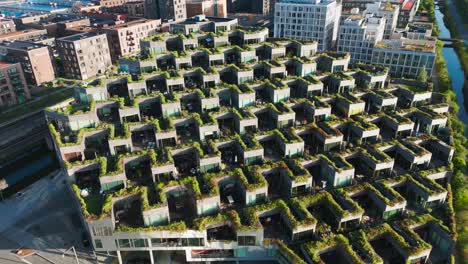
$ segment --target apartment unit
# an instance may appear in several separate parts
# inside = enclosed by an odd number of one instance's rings
[[[342,22],[339,29],[337,45],[337,52],[346,52],[350,53],[352,62],[360,62],[369,63],[371,62],[372,52],[375,45],[377,43],[383,39],[384,31],[386,23],[386,18],[369,15],[365,17],[358,14],[347,16]]]
[[[16,26],[13,20],[7,19],[0,19],[0,35],[9,33],[17,31],[16,30]]]
[[[101,34],[88,32],[73,35],[57,39],[57,48],[63,67],[65,74],[70,78],[85,80],[105,73],[108,67],[112,65],[109,46],[106,34]]]
[[[187,17],[192,17],[198,15],[203,15],[213,17],[217,17],[226,18],[228,14],[227,11],[227,0],[188,0],[186,3]]]
[[[145,0],[145,4],[144,8],[145,12],[145,17],[152,19],[160,19],[163,21],[178,21],[183,20],[187,18],[186,0]]]
[[[377,65],[382,65],[388,67],[391,75],[398,78],[416,78],[419,76],[421,69],[426,69],[428,76],[431,76],[435,62],[436,55],[435,51],[436,47],[436,41],[431,40],[396,39],[398,40],[384,40],[378,43],[373,49],[371,63]]]
[[[364,14],[372,14],[376,16],[380,16],[386,19],[385,29],[383,39],[390,39],[392,35],[397,27],[400,9],[399,5],[393,4],[390,2],[386,2],[385,4],[381,2],[372,2],[374,3],[367,4],[364,10]]]
[[[339,22],[341,14],[341,2],[330,0],[318,0],[302,1],[286,0],[275,3],[274,26],[274,37],[283,38],[289,38],[303,40],[310,40],[317,41],[319,51],[324,51],[330,49],[335,43],[337,37]]]
[[[4,61],[20,63],[22,67],[27,83],[31,85],[40,85],[45,82],[49,82],[55,80],[55,71],[53,55],[51,47],[47,45],[32,42],[22,41],[14,41],[12,42],[4,42],[0,43],[0,60]]]
[[[107,34],[108,43],[112,60],[115,61],[119,58],[139,51],[140,44],[140,40],[142,39],[156,34],[156,32],[161,23],[161,20],[143,19],[136,19],[138,20],[133,20],[112,26],[104,27],[99,29],[99,32]]]
[[[30,99],[30,94],[29,89],[20,64],[18,63],[12,63],[0,62],[0,107],[4,108],[19,103],[23,103]]]

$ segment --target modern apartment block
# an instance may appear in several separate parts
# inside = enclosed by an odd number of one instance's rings
[[[389,2],[384,3],[380,2],[376,2],[369,4],[367,4],[364,10],[364,14],[372,14],[378,16],[384,17],[386,20],[384,35],[384,39],[390,39],[395,30],[397,26],[400,8],[399,9],[399,5],[392,4]]]
[[[381,65],[389,68],[389,73],[396,78],[416,78],[419,76],[421,69],[426,69],[428,76],[431,76],[435,62],[436,54],[435,50],[436,48],[436,42],[432,40],[423,40],[401,39],[396,40],[385,40],[377,43],[372,52],[372,58],[371,63],[375,65]]]
[[[30,94],[29,89],[20,64],[18,63],[12,63],[0,62],[0,107],[4,108],[18,103],[22,103],[29,99],[30,99]]]
[[[140,43],[140,39],[142,39],[154,35],[161,23],[161,20],[145,19],[139,19],[133,20],[112,26],[104,27],[99,29],[99,32],[106,33],[109,44],[110,52],[113,61],[115,61],[119,58],[139,51]]]
[[[275,3],[274,26],[274,37],[317,41],[319,51],[324,51],[330,49],[335,43],[337,37],[338,29],[341,13],[341,2],[332,0],[311,0],[307,1],[295,0],[286,0]]]
[[[405,28],[408,24],[408,23],[412,22],[415,15],[418,9],[419,5],[419,0],[405,0],[401,2],[400,6],[400,10],[398,18],[398,22],[397,27],[400,28]]]
[[[145,5],[144,9],[146,18],[155,19],[160,19],[163,21],[180,21],[186,19],[187,17],[186,0],[145,0]]]
[[[0,60],[10,62],[20,63],[24,72],[27,83],[31,85],[40,85],[45,82],[49,82],[55,80],[55,70],[53,54],[51,47],[47,45],[24,41],[16,41],[12,42],[4,42],[0,43]]]
[[[418,40],[430,39],[432,35],[433,28],[433,24],[432,23],[424,22],[413,22],[409,24],[408,25],[404,33],[403,32],[404,37],[408,38],[409,39],[420,39]]]
[[[226,18],[228,14],[227,11],[227,0],[187,0],[186,5],[187,17],[192,17],[198,15],[203,15],[213,17],[217,17]]]
[[[16,30],[16,26],[13,20],[7,19],[0,19],[0,35],[9,33],[17,31]]]
[[[447,136],[449,105],[433,97],[432,86],[405,79],[388,81],[389,71],[382,63],[350,63],[350,55],[342,52],[317,52],[318,42],[276,38],[268,39],[268,28],[235,28],[217,31],[215,26],[209,31],[167,33],[155,35],[141,41],[143,52],[119,60],[120,69],[86,81],[75,87],[74,101],[56,105],[46,111],[55,148],[63,169],[67,172],[96,251],[113,255],[117,263],[191,262],[334,263],[445,263],[451,259],[454,243],[451,231],[429,214],[408,214],[446,208],[454,147]]]
[[[57,48],[63,67],[65,74],[70,78],[85,80],[105,73],[108,67],[112,65],[109,46],[106,34],[99,34],[90,32],[73,35],[57,39]]]
[[[347,17],[341,22],[338,35],[337,48],[337,52],[346,52],[350,53],[352,62],[356,62],[371,63],[372,51],[376,43],[382,40],[383,38],[386,21],[385,17],[379,17],[368,15],[365,17],[359,14],[355,14]]]

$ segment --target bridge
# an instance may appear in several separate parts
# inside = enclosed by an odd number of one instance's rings
[[[438,37],[437,39],[444,42],[444,47],[453,47],[454,43],[463,42],[465,42],[465,45],[468,45],[468,40],[461,39],[455,38],[442,38]]]
[[[438,37],[438,40],[442,41],[453,42],[457,42],[464,41],[466,40],[454,38],[442,38]]]

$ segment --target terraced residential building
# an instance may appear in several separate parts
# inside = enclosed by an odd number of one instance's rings
[[[431,86],[406,79],[389,79],[389,69],[379,64],[350,64],[349,53],[331,52],[317,53],[319,43],[278,38],[268,39],[268,29],[235,27],[227,31],[213,28],[212,32],[162,34],[141,40],[141,54],[119,60],[120,69],[76,85],[74,100],[51,107],[46,112],[57,153],[68,175],[90,233],[95,251],[112,254],[120,264],[137,260],[148,263],[176,261],[200,262],[337,263],[449,263],[454,245],[451,230],[429,213],[447,207],[447,184],[451,176],[450,162],[454,151],[447,126],[449,106],[433,95]]]

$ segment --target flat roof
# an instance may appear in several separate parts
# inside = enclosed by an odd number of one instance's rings
[[[146,19],[142,18],[142,19],[135,20],[126,22],[121,24],[112,25],[107,27],[102,28],[105,29],[119,29],[128,27],[141,24],[151,22],[155,22],[159,20],[151,19]]]
[[[7,47],[15,49],[30,50],[36,48],[48,47],[45,45],[44,44],[27,41],[21,41],[15,40],[17,41],[8,41],[0,43],[0,46]]]
[[[413,0],[409,0],[409,1],[405,3],[402,7],[403,12],[404,11],[408,11],[412,9],[415,3],[415,1]]]
[[[375,46],[377,48],[391,49],[398,50],[409,50],[421,52],[435,52],[435,49],[436,45],[435,41],[423,40],[412,40],[404,39],[402,40],[386,40],[378,42]]]
[[[73,35],[61,38],[60,38],[57,40],[64,41],[76,41],[93,37],[100,35],[106,35],[104,34],[100,34],[93,32],[82,32],[84,33],[80,33]]]
[[[27,30],[11,32],[4,34],[0,35],[0,39],[3,39],[7,38],[31,33],[36,32],[47,31],[44,29],[27,29]]]

